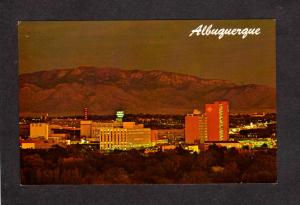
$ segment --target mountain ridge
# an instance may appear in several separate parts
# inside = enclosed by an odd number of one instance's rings
[[[118,68],[99,68],[91,66],[81,66],[71,69],[60,69],[48,71],[39,71],[31,73],[24,73],[19,75],[20,99],[20,114],[25,113],[48,113],[54,115],[65,115],[82,114],[82,107],[89,107],[90,112],[94,114],[112,114],[115,110],[120,108],[124,109],[126,113],[173,114],[185,114],[191,112],[193,108],[198,108],[202,109],[205,103],[210,103],[216,100],[229,100],[232,112],[246,112],[275,111],[275,88],[267,86],[254,84],[238,85],[227,80],[213,79],[206,79],[195,76],[157,70],[146,71],[134,70],[125,70]]]

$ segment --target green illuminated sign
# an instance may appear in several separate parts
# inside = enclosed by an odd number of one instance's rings
[[[124,111],[117,111],[116,114],[117,118],[123,118],[124,116]]]

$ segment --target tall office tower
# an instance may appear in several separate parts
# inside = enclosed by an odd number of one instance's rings
[[[212,104],[205,104],[205,112],[207,119],[207,131],[208,141],[228,141],[229,137],[229,106],[228,101],[217,101]]]
[[[199,122],[199,126],[200,140],[200,144],[204,144],[203,143],[208,140],[207,125],[207,118],[206,114],[202,114],[200,117]]]
[[[204,143],[205,140],[207,140],[207,119],[205,115],[206,114],[200,114],[200,112],[195,112],[195,109],[193,113],[194,114],[189,114],[185,116],[185,141],[187,144]]]
[[[84,120],[87,120],[88,118],[88,108],[86,106],[83,111],[84,116]]]
[[[196,140],[198,140],[200,135],[199,130],[199,116],[194,116],[193,114],[189,114],[185,116],[185,142],[188,144],[194,144]]]

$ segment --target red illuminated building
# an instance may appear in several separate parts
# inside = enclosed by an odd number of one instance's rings
[[[205,140],[207,140],[207,120],[205,114],[201,114],[198,110],[194,110],[193,114],[189,114],[185,116],[185,141],[187,144],[204,143]]]
[[[217,101],[212,104],[206,104],[205,107],[205,112],[207,119],[207,127],[208,141],[228,141],[229,137],[229,105],[227,101]]]
[[[198,110],[194,111],[193,114],[189,114],[185,116],[185,142],[188,144],[193,144],[198,143],[202,144],[206,141],[228,141],[229,137],[229,106],[227,101],[217,101],[212,104],[205,104],[205,113],[201,114]]]
[[[185,116],[185,142],[188,144],[194,144],[195,142],[196,141],[200,139],[199,124],[199,116],[194,116],[193,114],[189,114]]]

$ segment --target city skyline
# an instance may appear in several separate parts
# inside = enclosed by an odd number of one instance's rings
[[[185,120],[179,120],[180,124],[185,123],[183,128],[174,127],[170,129],[170,126],[179,121],[177,117],[164,116],[133,116],[133,119],[122,120],[126,114],[122,110],[116,111],[114,120],[93,120],[88,117],[87,109],[83,109],[82,118],[57,119],[48,117],[37,119],[24,118],[20,123],[21,175],[21,184],[150,184],[179,184],[212,183],[255,183],[259,182],[272,183],[277,181],[276,164],[276,157],[277,143],[275,114],[267,114],[237,115],[230,116],[231,121],[229,128],[229,107],[227,101],[217,101],[205,105],[206,113],[202,114],[197,110],[185,116]],[[161,127],[157,127],[158,123]]]

